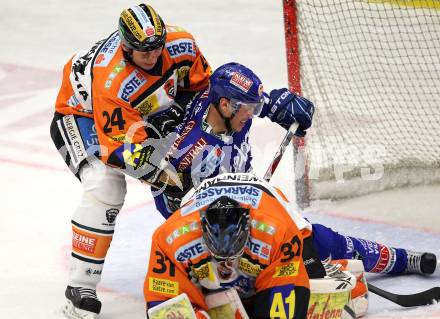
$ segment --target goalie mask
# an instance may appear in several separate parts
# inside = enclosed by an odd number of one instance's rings
[[[206,210],[200,212],[203,238],[206,246],[210,252],[212,256],[218,260],[233,259],[238,257],[242,254],[249,237],[250,232],[249,223],[249,217],[250,213],[249,209],[241,207],[238,202],[224,195],[211,203]]]

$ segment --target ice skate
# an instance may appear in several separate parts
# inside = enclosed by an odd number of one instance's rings
[[[405,273],[426,274],[433,274],[436,268],[437,262],[436,256],[434,254],[426,252],[421,252],[407,251],[408,261],[404,271]]]
[[[101,303],[98,299],[96,295],[96,291],[93,289],[79,287],[75,287],[67,286],[65,293],[67,300],[62,310],[64,314],[67,318],[76,319],[96,319],[101,309]]]

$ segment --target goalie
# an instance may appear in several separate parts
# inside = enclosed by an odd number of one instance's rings
[[[353,309],[348,306],[350,292],[356,284],[355,276],[327,264],[328,272],[334,276],[329,277],[314,251],[310,238],[312,228],[310,223],[293,211],[281,192],[253,175],[245,173],[219,175],[215,178],[205,180],[191,197],[163,224],[154,232],[150,254],[148,271],[144,285],[144,294],[150,318],[263,318],[305,318],[309,316],[333,313],[335,318],[354,318]],[[240,296],[230,300],[234,307],[231,317],[227,317],[225,310],[219,315],[211,305],[232,292]],[[362,310],[366,311],[366,287],[359,282],[358,289],[362,290],[358,295],[363,298]],[[182,293],[187,295],[189,309],[182,308]],[[315,286],[316,293],[310,297],[310,284]],[[211,292],[217,292],[213,297],[204,297]],[[345,289],[336,288],[344,283]]]

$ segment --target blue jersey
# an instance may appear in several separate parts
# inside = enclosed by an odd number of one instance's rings
[[[209,109],[210,102],[207,96],[207,92],[204,92],[195,99],[187,111],[185,119],[176,129],[178,136],[171,149],[169,155],[169,161],[176,168],[177,172],[191,173],[196,187],[203,179],[215,176],[225,172],[248,172],[251,168],[251,150],[248,139],[250,128],[253,120],[248,120],[245,126],[240,132],[236,132],[229,134],[215,134],[206,120]]]
[[[249,143],[249,136],[252,119],[249,119],[243,129],[239,132],[219,134],[215,134],[206,120],[210,105],[210,101],[206,90],[197,96],[188,108],[183,123],[176,127],[177,137],[168,154],[168,160],[178,172],[191,174],[194,185],[196,186],[206,178],[214,177],[222,173],[249,172],[252,170],[251,163],[252,158],[251,151],[251,147]],[[156,207],[166,219],[172,212],[168,206],[165,194],[158,194],[155,197]],[[268,112],[264,109],[260,116]]]

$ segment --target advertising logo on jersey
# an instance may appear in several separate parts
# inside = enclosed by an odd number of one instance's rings
[[[253,81],[248,78],[242,74],[238,72],[233,72],[230,82],[230,83],[239,88],[245,92],[248,92],[252,85],[253,85]]]
[[[267,243],[251,237],[246,244],[247,251],[251,256],[255,256],[264,260],[268,261],[270,257],[272,246]]]
[[[92,155],[100,152],[100,145],[97,134],[95,124],[93,120],[87,117],[77,117],[77,122],[84,146],[88,155]]]
[[[200,138],[192,147],[180,162],[178,166],[178,171],[183,171],[187,168],[192,164],[193,160],[205,147],[208,143],[207,142],[204,138]]]
[[[208,154],[199,164],[196,168],[193,168],[193,172],[195,172],[197,176],[195,177],[206,177],[211,176],[220,165],[224,158],[225,158],[225,154],[219,146],[214,146]]]
[[[239,266],[240,271],[252,276],[257,277],[262,270],[261,266],[258,264],[251,263],[250,261],[245,258],[240,258],[238,268]]]
[[[177,150],[181,143],[193,128],[194,127],[196,122],[194,120],[190,120],[185,126],[182,133],[174,142],[171,148],[170,153],[172,153]]]
[[[197,267],[193,267],[192,270],[194,277],[198,279],[199,280],[203,280],[207,279],[209,281],[215,281],[215,280],[212,263],[210,262],[206,263],[201,265],[202,266]]]
[[[225,195],[237,201],[247,205],[251,205],[254,209],[258,207],[262,196],[262,190],[249,185],[239,185],[235,186],[219,186],[211,187],[201,192],[195,194],[195,200],[190,204],[181,208],[181,214],[186,215],[208,205],[215,200],[220,197]]]
[[[275,272],[273,276],[273,278],[287,277],[293,277],[298,275],[299,267],[299,262],[297,261],[284,265],[280,266],[277,266]]]
[[[189,55],[195,57],[196,55],[196,49],[194,41],[191,39],[178,39],[173,41],[166,43],[166,48],[170,56],[174,58],[179,57],[183,55]]]
[[[164,87],[165,92],[169,98],[173,100],[175,96],[175,84],[174,79],[171,78],[165,83],[163,87]]]
[[[134,108],[143,115],[147,115],[153,112],[159,108],[159,103],[156,94],[154,94],[149,96],[135,106]]]
[[[120,72],[122,72],[126,66],[126,64],[124,60],[122,58],[114,67],[111,72],[110,72],[104,85],[105,89],[109,90],[111,86],[113,81]]]
[[[274,235],[276,231],[276,229],[275,227],[261,221],[254,219],[252,219],[251,222],[251,226],[252,228],[264,233],[266,233],[270,235]]]
[[[169,245],[171,245],[175,239],[176,239],[182,235],[183,235],[190,232],[198,230],[200,227],[199,223],[197,222],[192,222],[192,223],[184,225],[181,226],[176,229],[169,235],[168,235],[166,240]]]
[[[138,91],[141,87],[146,81],[145,77],[136,69],[122,82],[122,83],[117,96],[126,102],[129,102],[129,98]]]
[[[202,238],[199,238],[193,241],[192,241],[185,245],[180,247],[175,253],[175,259],[180,262],[185,262],[189,260],[190,259],[196,258],[200,256],[204,253],[207,252],[204,246]]]
[[[172,281],[160,278],[156,278],[149,276],[149,291],[156,292],[162,294],[174,295],[174,296],[178,295],[179,291],[179,282],[175,281]]]
[[[229,174],[222,174],[221,176],[217,176],[209,179],[204,180],[197,189],[198,192],[203,191],[215,184],[219,182],[237,182],[237,184],[244,182],[247,184],[251,183],[260,182],[260,181],[257,177],[252,174],[246,173],[231,173]]]
[[[204,191],[196,195],[196,200],[200,203],[199,207],[202,207],[210,203],[216,199],[222,196],[228,196],[243,203],[252,205],[252,207],[257,208],[261,199],[262,194],[262,190],[249,185],[235,185],[233,186],[219,186],[211,187]],[[205,200],[205,204],[201,203]]]
[[[72,107],[75,107],[80,104],[80,102],[77,97],[76,97],[73,93],[67,102],[67,106],[68,105]]]
[[[104,67],[108,66],[109,63],[115,54],[118,48],[120,43],[120,39],[118,34],[116,31],[106,42],[102,48],[100,50],[95,59],[94,67],[95,66],[100,67]]]

